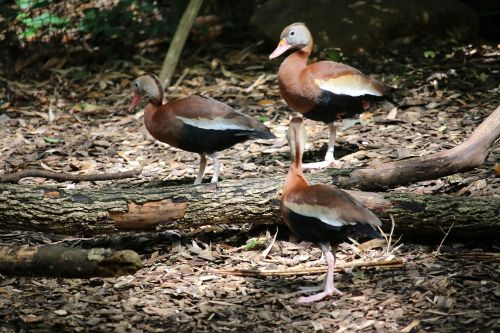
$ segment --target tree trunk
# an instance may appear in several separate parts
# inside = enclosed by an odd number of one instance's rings
[[[138,254],[130,250],[114,251],[109,249],[97,248],[87,250],[70,248],[62,246],[50,246],[36,247],[22,246],[20,247],[0,247],[0,273],[4,275],[32,275],[52,277],[80,278],[99,277],[110,277],[122,275],[132,274],[142,267],[142,263]]]
[[[188,36],[198,12],[202,4],[203,0],[190,0],[178,26],[163,63],[159,76],[161,82],[164,87],[168,87],[178,62],[179,58],[184,47],[185,42]]]
[[[176,229],[206,225],[244,223],[275,223],[281,220],[279,209],[279,196],[283,183],[283,176],[276,176],[263,179],[248,179],[221,182],[216,189],[212,184],[196,186],[175,186],[119,190],[47,190],[36,188],[25,188],[9,184],[0,184],[0,192],[4,196],[0,200],[0,220],[2,229],[47,231],[72,235],[106,233],[123,230]],[[348,191],[375,212],[383,220],[386,231],[390,229],[389,213],[394,216],[396,227],[396,231],[408,235],[428,235],[438,237],[443,235],[442,231],[454,225],[450,237],[483,239],[498,237],[499,231],[500,198],[458,197],[396,193],[377,194],[369,192]],[[314,180],[324,183],[328,182],[326,174],[316,174]]]

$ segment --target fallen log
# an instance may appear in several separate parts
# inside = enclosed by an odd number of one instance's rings
[[[283,177],[272,177],[265,180],[257,179],[249,179],[221,182],[217,188],[211,185],[191,186],[172,186],[153,188],[90,190],[47,190],[21,187],[9,184],[0,184],[0,192],[3,196],[0,200],[0,230],[21,230],[44,231],[75,235],[88,235],[130,230],[149,230],[182,229],[206,225],[244,223],[276,223],[281,221],[279,209],[279,193],[283,184]],[[388,230],[390,226],[389,214],[395,218],[396,232],[408,235],[440,238],[444,235],[442,231],[454,226],[449,238],[466,238],[485,239],[498,237],[499,231],[500,198],[472,197],[455,197],[439,195],[421,195],[409,193],[380,193],[348,191],[376,213],[383,221]]]
[[[108,249],[100,248],[96,248],[88,250],[71,248],[58,245],[49,245],[51,246],[33,247],[26,246],[8,247],[0,247],[0,274],[17,276],[30,275],[53,277],[76,278],[105,277],[111,277],[132,274],[142,267],[142,262],[138,254],[130,250],[115,251]]]

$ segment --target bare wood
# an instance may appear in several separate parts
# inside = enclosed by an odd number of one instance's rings
[[[409,184],[415,182],[437,178],[453,174],[469,171],[480,166],[486,159],[493,144],[500,136],[500,105],[486,118],[472,134],[469,138],[454,148],[429,155],[395,162],[381,164],[373,168],[361,169],[355,170],[349,175],[349,179],[339,179],[339,185],[356,186],[365,190],[373,190]]]
[[[327,266],[317,266],[319,267],[299,268],[291,268],[276,270],[248,270],[244,269],[224,270],[225,269],[211,271],[214,273],[248,277],[282,276],[292,276],[318,274],[325,273],[327,270]],[[391,260],[384,260],[368,261],[364,262],[360,261],[341,263],[340,262],[335,265],[335,271],[341,271],[347,268],[362,268],[377,267],[385,269],[395,269],[404,267],[404,262],[400,259],[395,259]]]
[[[148,230],[148,226],[152,229],[156,228],[157,225],[166,220],[172,220],[181,218],[184,216],[186,209],[186,202],[175,203],[168,199],[159,201],[147,202],[143,204],[138,204],[131,202],[127,203],[128,208],[126,212],[115,212],[111,211],[108,213],[110,217],[115,223],[116,228],[123,230],[132,229],[130,230],[139,229]]]
[[[100,277],[109,277],[132,274],[142,267],[142,262],[138,254],[130,250],[114,251],[109,249],[99,248],[90,249],[90,250],[70,248],[58,245],[54,246],[32,247],[27,246],[15,247],[0,247],[0,273],[4,275],[13,275],[17,276],[30,275],[53,277],[79,278]]]
[[[190,0],[190,1],[185,11],[177,28],[173,39],[169,47],[169,49],[166,55],[160,72],[159,77],[164,87],[168,87],[178,62],[179,58],[184,47],[185,42],[188,36],[198,12],[202,4],[203,0]]]
[[[99,174],[75,174],[51,171],[50,170],[32,169],[28,169],[9,174],[0,175],[0,183],[18,183],[20,179],[28,177],[39,177],[57,180],[58,181],[73,181],[77,182],[82,181],[98,181],[131,178],[140,175],[141,169],[132,170],[123,172]]]

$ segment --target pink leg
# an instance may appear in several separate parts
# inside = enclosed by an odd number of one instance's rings
[[[215,151],[211,156],[213,160],[213,175],[211,181],[211,183],[217,183],[219,177],[221,164],[217,157],[217,156]]]
[[[201,184],[206,166],[207,162],[205,154],[200,154],[200,164],[198,174],[196,178],[194,183],[195,185],[200,184]]]
[[[320,247],[324,254],[328,266],[327,275],[325,279],[325,287],[323,291],[317,294],[305,297],[300,297],[298,300],[299,303],[308,303],[317,301],[321,300],[326,297],[333,295],[335,293],[341,296],[343,293],[334,287],[334,279],[333,277],[336,258],[330,249],[330,246],[326,244],[320,244]]]

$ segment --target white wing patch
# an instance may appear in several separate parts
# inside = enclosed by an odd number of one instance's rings
[[[339,218],[339,214],[337,213],[335,209],[328,207],[317,205],[299,204],[291,202],[285,201],[286,207],[298,214],[319,219],[322,222],[335,227],[341,227],[347,225],[353,225],[357,223],[353,222],[349,223],[344,220]]]
[[[211,119],[203,118],[188,118],[184,117],[176,116],[176,118],[187,124],[198,128],[210,130],[252,130],[252,129],[243,125],[235,123],[233,121],[219,117]]]
[[[344,75],[337,78],[332,78],[324,80],[318,79],[314,80],[315,84],[319,86],[322,90],[326,90],[331,92],[337,94],[347,95],[355,97],[365,95],[383,96],[381,95],[383,94],[378,91],[370,84],[368,80],[364,78],[357,75]]]

